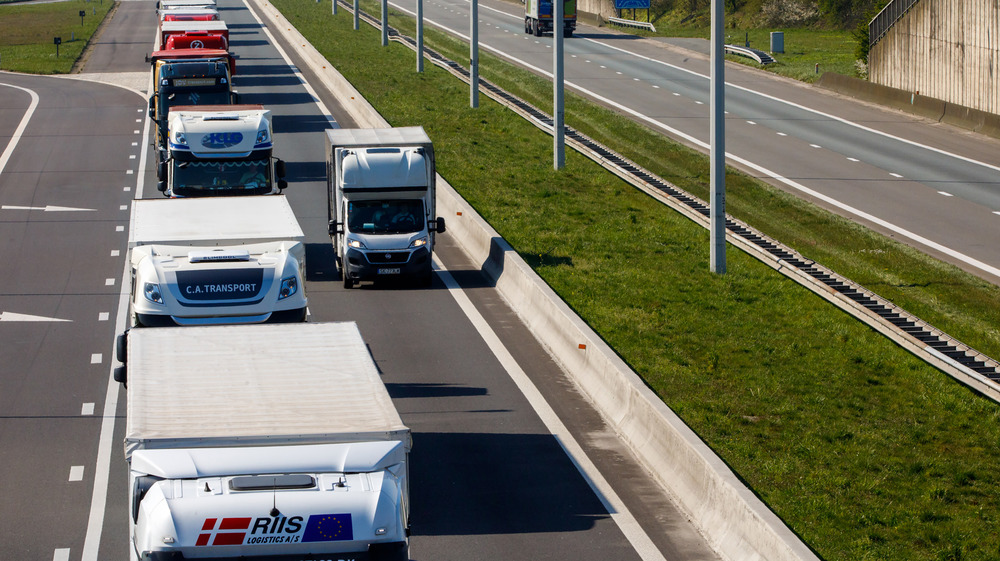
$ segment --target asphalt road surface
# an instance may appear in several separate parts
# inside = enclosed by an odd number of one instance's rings
[[[346,292],[338,281],[327,231],[322,133],[342,112],[323,87],[308,88],[243,3],[226,0],[219,7],[231,31],[231,48],[240,55],[236,84],[245,103],[262,103],[274,112],[275,154],[288,162],[288,197],[306,234],[310,321],[357,321],[403,419],[414,430],[411,556],[415,559],[499,560],[525,557],[559,559],[716,559],[702,539],[632,458],[481,275],[478,264],[468,262],[445,234],[439,237],[438,256],[443,266],[430,289],[365,285]],[[114,334],[124,328],[124,272],[130,204],[134,197],[156,198],[144,93],[101,83],[0,73],[0,145],[5,149],[0,178],[0,334],[0,439],[3,500],[0,513],[12,526],[0,539],[5,556],[14,559],[126,559],[127,555],[126,466],[123,457],[124,395],[110,378]],[[136,72],[136,59],[151,48],[156,21],[153,1],[125,1],[103,33],[84,71],[105,76]],[[534,385],[552,409],[534,407],[525,396]],[[575,466],[592,462],[595,467],[585,475]],[[520,367],[529,382],[510,376]],[[583,448],[570,457],[573,441]]]
[[[726,65],[726,147],[731,165],[996,283],[1000,282],[1000,247],[994,242],[1000,235],[1000,141],[838,96],[814,87],[735,64]],[[702,53],[672,46],[665,40],[644,40],[610,30],[580,24],[573,38],[564,40],[565,80],[567,90],[585,95],[683,143],[707,151],[709,136],[709,59]],[[524,32],[522,4],[487,0],[478,4],[480,51],[496,54],[551,78],[553,66],[553,37],[535,37]],[[424,2],[425,23],[469,40],[469,0],[428,0]],[[416,4],[413,0],[396,0],[392,5],[413,14]]]

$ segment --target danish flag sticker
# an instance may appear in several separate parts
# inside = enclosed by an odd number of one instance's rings
[[[248,517],[228,517],[223,519],[211,518],[205,519],[202,529],[195,546],[205,546],[242,545],[244,541],[252,519]]]

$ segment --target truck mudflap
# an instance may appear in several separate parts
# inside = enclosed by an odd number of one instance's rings
[[[368,551],[313,554],[270,555],[247,557],[239,557],[238,559],[257,561],[409,561],[408,544],[403,541],[383,544],[372,544]],[[138,558],[142,561],[181,561],[187,559],[181,552],[145,552]],[[234,557],[198,557],[199,561],[233,561]]]

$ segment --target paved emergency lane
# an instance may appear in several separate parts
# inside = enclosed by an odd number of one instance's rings
[[[726,71],[726,132],[729,163],[753,175],[990,280],[1000,283],[1000,247],[984,242],[1000,235],[1000,141],[832,95],[819,89],[730,63]],[[564,42],[566,88],[601,102],[666,135],[707,152],[709,131],[708,57],[600,28],[580,26],[576,35]],[[480,3],[480,48],[550,76],[552,69],[552,38],[524,34],[522,4],[490,1]],[[466,38],[469,34],[469,0],[435,0],[424,3],[427,22]],[[416,3],[407,0],[393,3],[412,14]]]
[[[64,555],[78,556],[86,532],[107,377],[130,205],[136,172],[144,118],[142,98],[129,91],[101,84],[1,73],[0,82],[25,89],[0,86],[2,149],[9,147],[11,114],[27,108],[28,90],[36,93],[39,103],[0,174],[0,284],[0,440],[1,501],[0,516],[11,522],[0,543],[6,559],[60,559]]]

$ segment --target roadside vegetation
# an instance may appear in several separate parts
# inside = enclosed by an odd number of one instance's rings
[[[867,24],[889,0],[725,0],[726,43],[749,47],[770,53],[770,32],[783,32],[784,52],[771,53],[777,62],[763,67],[747,57],[730,56],[726,59],[806,82],[814,82],[825,71],[867,79]],[[622,32],[641,36],[710,38],[710,0],[652,0],[650,10],[623,10],[622,18],[653,23],[656,32],[623,26],[610,26]]]
[[[0,70],[37,74],[68,74],[104,18],[114,5],[113,0],[66,0],[68,1],[39,4],[18,3],[0,4]],[[55,37],[61,38],[57,56]],[[79,14],[82,10],[85,14],[81,19]]]
[[[468,86],[430,63],[417,75],[412,51],[396,42],[381,48],[377,31],[365,25],[355,32],[348,9],[332,17],[330,2],[274,0],[275,4],[394,126],[423,125],[435,142],[439,172],[514,246],[519,253],[646,381],[822,558],[832,560],[937,560],[1000,559],[1000,538],[994,527],[1000,509],[1000,407],[960,385],[768,267],[730,247],[726,276],[708,272],[708,233],[570,149],[565,170],[552,170],[552,138],[482,95],[480,108],[469,109]],[[993,356],[1000,356],[1000,292],[996,287],[733,171],[727,178],[727,200],[730,213],[874,290]],[[708,159],[620,116],[567,94],[566,122],[700,197],[708,196]],[[550,111],[552,86],[481,51],[481,76]],[[425,28],[426,45],[463,64],[468,64],[468,46]],[[390,24],[412,36],[412,19],[391,13]],[[361,8],[378,15],[378,4],[365,2]]]

